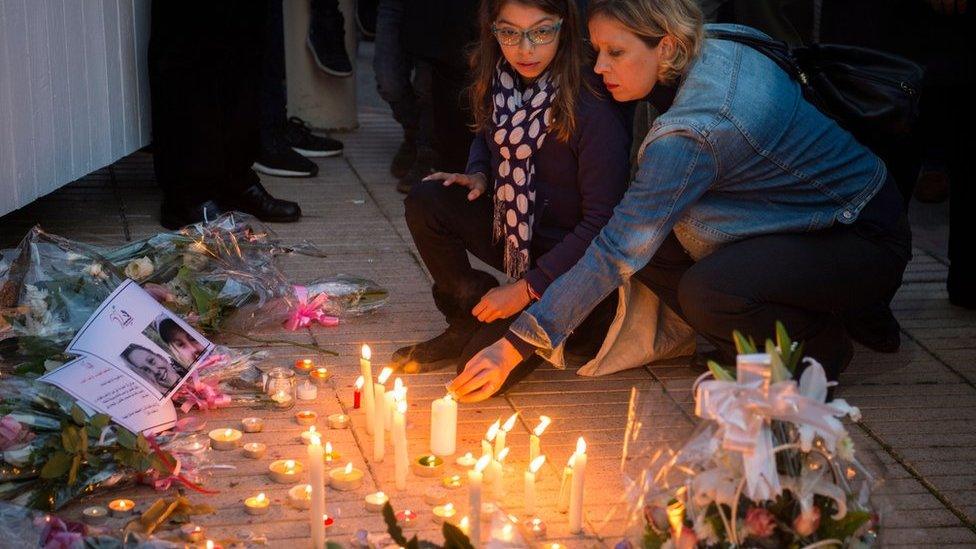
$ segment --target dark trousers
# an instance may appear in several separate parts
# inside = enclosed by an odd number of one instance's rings
[[[265,145],[270,144],[273,138],[285,125],[287,117],[286,78],[283,27],[283,9],[282,0],[267,0],[267,7],[265,19],[265,38],[262,65],[260,108],[260,142]]]
[[[467,163],[468,155],[473,136],[470,126],[472,119],[466,89],[468,82],[468,72],[465,65],[457,65],[452,62],[430,61],[431,73],[431,94],[432,144],[438,157],[437,170],[448,172],[463,172]]]
[[[472,202],[467,200],[468,189],[460,186],[444,187],[439,180],[415,184],[405,200],[405,214],[408,227],[423,261],[434,281],[432,290],[435,303],[450,324],[470,324],[476,332],[464,351],[458,364],[459,373],[471,357],[503,336],[518,315],[488,323],[480,323],[471,314],[471,310],[488,290],[499,284],[492,274],[472,268],[467,252],[496,269],[503,270],[503,242],[492,243],[493,203],[488,192]],[[579,354],[594,354],[599,348],[616,311],[617,295],[613,294],[598,305],[567,341],[567,350]],[[500,392],[517,383],[541,363],[541,358],[534,356],[524,360],[509,377]],[[531,254],[534,259],[549,250],[554,245],[534,239]]]
[[[148,60],[153,130],[154,165],[157,179],[167,199],[191,204],[226,196],[232,196],[258,181],[251,167],[257,156],[259,144],[259,100],[266,7],[264,1],[244,2],[222,1],[200,2],[165,0],[153,2]]]
[[[734,330],[755,338],[757,345],[774,336],[775,321],[782,321],[793,339],[805,342],[805,354],[822,362],[830,380],[835,380],[852,358],[853,349],[840,317],[847,310],[858,310],[889,297],[901,283],[909,247],[907,221],[903,218],[896,235],[884,235],[870,226],[838,227],[814,233],[761,236],[731,244],[694,263],[672,233],[647,265],[633,276],[653,291],[691,326],[717,348],[724,364],[734,364],[736,351],[732,336]]]
[[[431,145],[430,68],[427,63],[418,61],[404,50],[400,38],[401,28],[403,24],[404,0],[380,0],[377,7],[377,28],[373,66],[376,78],[377,90],[381,98],[390,105],[394,118],[403,128],[407,138],[414,139],[420,148],[430,149]]]

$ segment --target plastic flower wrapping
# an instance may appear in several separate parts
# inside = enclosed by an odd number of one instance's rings
[[[633,393],[624,450],[623,470],[629,505],[628,536],[618,547],[668,548],[785,547],[835,547],[866,548],[877,544],[880,531],[880,505],[875,494],[880,482],[862,464],[842,420],[859,421],[860,411],[841,399],[827,400],[829,386],[822,366],[811,358],[802,358],[802,347],[791,342],[781,325],[777,325],[778,345],[768,340],[765,353],[757,353],[754,345],[736,333],[740,351],[734,371],[710,362],[710,372],[698,379],[694,388],[694,415],[701,420],[694,426],[689,414],[673,401],[674,395]],[[803,367],[798,381],[792,378],[797,367]],[[666,401],[671,405],[671,414],[664,413]]]

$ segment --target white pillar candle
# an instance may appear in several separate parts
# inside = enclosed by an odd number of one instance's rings
[[[374,427],[374,417],[375,409],[373,389],[373,381],[371,365],[371,350],[369,346],[365,344],[362,347],[362,352],[360,362],[361,373],[365,381],[365,385],[363,389],[364,405],[366,412],[366,430],[368,434],[372,434]]]
[[[393,429],[395,460],[395,485],[398,490],[405,490],[407,486],[407,476],[409,468],[409,456],[405,424],[406,424],[405,417],[407,409],[407,402],[401,401],[396,404],[393,421]]]
[[[489,466],[491,473],[491,477],[493,497],[496,501],[501,501],[504,496],[504,460],[507,456],[509,452],[509,448],[503,448]]]
[[[373,455],[374,461],[378,463],[382,462],[385,456],[385,426],[386,410],[385,383],[392,371],[390,368],[384,368],[373,387],[374,408],[373,443]]]
[[[385,415],[384,420],[384,424],[388,430],[392,430],[393,416],[397,406],[396,396],[397,396],[396,388],[394,386],[394,389],[386,392],[385,395],[384,411]],[[400,382],[399,377],[394,382]]]
[[[317,387],[307,379],[298,385],[297,390],[297,395],[299,400],[315,400],[317,397]]]
[[[457,403],[449,394],[442,398],[434,400],[431,407],[431,427],[430,450],[432,454],[440,456],[454,455],[456,448],[457,414],[458,410]]]
[[[491,458],[490,456],[482,456],[478,461],[473,469],[468,472],[469,488],[469,538],[472,545],[476,549],[480,546],[481,510],[483,472],[488,465]]]
[[[524,498],[525,514],[530,517],[535,515],[536,497],[536,474],[543,464],[545,460],[545,456],[539,456],[531,462],[524,475]]]
[[[557,511],[561,513],[568,513],[572,478],[572,466],[574,456],[571,456],[563,470],[561,478],[561,482],[557,502]]]
[[[570,533],[582,533],[583,503],[585,472],[587,464],[586,445],[584,440],[581,436],[577,443],[577,448],[573,457],[572,478],[569,512],[569,519]]]
[[[325,476],[323,456],[324,452],[319,436],[313,436],[310,440],[307,449],[309,468],[309,482],[311,486],[311,495],[309,521],[311,530],[312,546],[320,549],[325,543],[325,531],[323,519],[325,512]]]
[[[497,460],[498,454],[505,448],[507,447],[507,434],[513,429],[518,415],[518,411],[510,416],[500,428],[494,442],[494,452]]]
[[[529,450],[529,461],[532,461],[541,455],[541,444],[540,439],[542,434],[551,422],[551,418],[543,415],[539,419],[539,423],[535,428],[530,436],[529,441],[530,445]]]

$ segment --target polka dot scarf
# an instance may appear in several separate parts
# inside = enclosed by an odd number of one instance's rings
[[[492,86],[494,131],[493,140],[498,145],[502,160],[495,175],[495,186],[493,238],[495,243],[504,238],[504,265],[506,274],[515,279],[521,278],[531,265],[530,252],[536,191],[533,180],[535,172],[533,158],[545,140],[551,120],[551,104],[558,89],[547,72],[520,91],[519,75],[503,60],[498,64]]]

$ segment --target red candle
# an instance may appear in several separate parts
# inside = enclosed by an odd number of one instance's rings
[[[358,409],[361,407],[361,403],[362,389],[364,385],[364,376],[359,376],[355,382],[354,395],[354,409]]]

